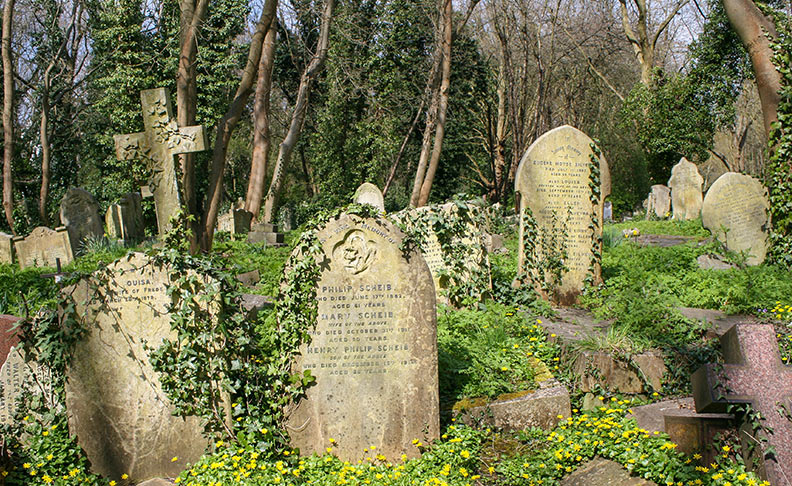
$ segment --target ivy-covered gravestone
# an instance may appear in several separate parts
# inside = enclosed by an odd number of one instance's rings
[[[75,347],[67,375],[66,400],[70,431],[78,440],[91,462],[94,471],[112,479],[121,478],[125,473],[133,484],[154,477],[176,477],[188,462],[193,464],[203,453],[208,443],[202,436],[203,426],[197,418],[182,418],[171,415],[174,409],[161,388],[160,381],[149,360],[150,353],[166,339],[174,339],[168,309],[171,299],[166,291],[171,282],[168,269],[158,266],[142,253],[135,253],[117,262],[105,270],[79,283],[73,291],[77,314],[88,333]]]
[[[610,178],[607,161],[600,154],[592,139],[574,127],[562,126],[544,134],[531,145],[522,158],[515,177],[515,187],[520,203],[520,237],[518,279],[530,282],[542,294],[564,305],[575,303],[587,279],[594,283],[600,280],[600,257],[602,242],[603,201],[610,192]]]
[[[395,462],[404,454],[414,458],[418,453],[412,439],[425,441],[437,438],[439,431],[439,413],[435,295],[430,271],[419,252],[400,248],[404,236],[394,225],[382,217],[364,218],[348,213],[325,224],[316,234],[324,252],[316,263],[322,271],[316,289],[318,312],[315,328],[310,330],[311,341],[302,346],[295,366],[299,373],[309,369],[316,381],[290,415],[287,428],[293,444],[305,454],[323,453],[328,446],[342,459],[354,461],[367,457],[364,449],[369,448]]]
[[[368,204],[373,206],[380,210],[383,214],[385,212],[384,201],[384,196],[378,187],[371,183],[366,182],[359,186],[354,195],[354,202],[361,204]]]

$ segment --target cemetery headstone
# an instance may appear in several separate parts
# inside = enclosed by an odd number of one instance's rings
[[[202,151],[207,148],[203,126],[179,127],[173,117],[170,96],[164,88],[141,91],[141,100],[145,132],[114,136],[117,158],[121,160],[142,159],[150,161],[152,165],[151,189],[154,195],[156,213],[160,237],[170,229],[170,219],[179,211],[181,204],[176,175],[174,155]]]
[[[648,220],[650,217],[665,218],[670,211],[671,203],[671,190],[665,185],[656,184],[651,187],[651,191],[648,197],[648,204],[646,216]]]
[[[354,202],[361,204],[368,204],[378,208],[381,212],[385,213],[383,194],[377,186],[371,183],[366,182],[359,186],[354,195]]]
[[[37,227],[26,237],[17,237],[13,240],[17,258],[21,268],[25,268],[33,266],[43,266],[56,267],[58,259],[62,265],[66,265],[73,260],[73,253],[69,233],[65,227],[61,226],[53,230],[46,227]]]
[[[364,449],[372,446],[391,461],[399,460],[402,454],[412,457],[418,455],[412,439],[431,440],[439,435],[439,410],[435,295],[430,272],[420,254],[415,251],[405,254],[399,248],[403,235],[393,224],[383,218],[363,218],[346,214],[327,223],[317,234],[324,250],[321,276],[317,286],[318,312],[316,327],[310,331],[312,341],[302,346],[296,365],[297,370],[310,370],[317,381],[291,415],[287,427],[293,444],[304,453],[323,452],[334,438],[334,453],[344,460],[354,461],[365,457]]]
[[[668,182],[668,186],[671,191],[671,198],[673,219],[678,220],[690,220],[698,218],[701,212],[702,206],[702,187],[704,180],[700,174],[696,165],[689,162],[684,156],[672,169],[671,177]]]
[[[234,234],[245,234],[250,231],[253,214],[245,209],[233,209],[218,218],[217,227],[218,231],[225,231]]]
[[[0,232],[0,263],[13,263],[14,259],[14,254],[13,235],[8,234],[6,233]]]
[[[571,126],[562,126],[546,133],[537,139],[525,153],[517,170],[514,186],[520,201],[520,218],[519,273],[527,276],[540,293],[547,294],[544,287],[552,277],[541,270],[541,266],[552,254],[562,255],[566,249],[560,284],[551,297],[565,305],[574,303],[582,290],[587,275],[591,272],[595,282],[600,280],[600,266],[592,263],[595,252],[600,251],[603,215],[603,201],[610,193],[610,176],[607,162],[603,155],[599,157],[600,180],[592,181],[592,147],[594,143],[586,134]],[[599,182],[597,204],[592,203],[593,193],[591,185]],[[524,234],[531,228],[535,229],[536,235]],[[526,242],[531,250],[526,253]]]
[[[277,225],[266,223],[256,223],[252,225],[248,234],[247,241],[251,243],[257,243],[264,242],[268,245],[275,246],[280,246],[284,244],[285,239],[284,234],[279,232]]]
[[[107,234],[111,239],[120,240],[126,243],[135,243],[141,241],[145,238],[145,234],[142,209],[142,197],[140,193],[127,193],[122,196],[119,203],[111,205],[108,209],[105,216],[105,221],[107,228]]]
[[[717,239],[725,244],[728,249],[735,252],[745,252],[748,256],[746,263],[750,265],[758,265],[764,261],[768,247],[769,217],[769,203],[766,189],[761,182],[747,175],[730,172],[718,178],[709,190],[703,204],[702,215],[703,226],[710,230]]]
[[[776,486],[790,486],[792,475],[792,423],[786,415],[792,408],[792,367],[781,362],[775,330],[772,324],[760,324],[746,321],[735,325],[720,338],[725,364],[708,364],[698,369],[692,376],[693,392],[697,413],[725,413],[729,404],[749,404],[761,414],[763,427],[773,432],[763,434],[766,441],[759,444],[765,453],[768,447],[774,448],[774,454],[764,460],[763,469],[770,483]],[[756,440],[742,434],[743,441]],[[744,443],[743,450],[750,450]]]
[[[605,201],[604,205],[603,206],[603,221],[606,222],[612,222],[613,220],[613,206],[611,201]]]
[[[143,254],[137,253],[115,263],[108,270],[108,280],[93,278],[80,282],[73,291],[78,313],[83,319],[89,335],[75,345],[74,357],[67,372],[66,400],[71,434],[75,435],[90,460],[94,471],[114,479],[128,473],[130,482],[135,483],[155,477],[176,477],[189,461],[194,464],[207,446],[199,419],[192,417],[186,419],[172,415],[173,408],[162,390],[158,377],[150,365],[147,347],[156,349],[165,338],[174,339],[176,334],[171,329],[168,309],[171,299],[165,291],[171,280],[166,268],[157,267]]]
[[[60,221],[67,229],[72,247],[72,252],[75,256],[81,251],[84,241],[89,238],[103,237],[104,233],[102,221],[99,214],[99,205],[90,193],[80,188],[73,187],[67,191],[60,204]]]

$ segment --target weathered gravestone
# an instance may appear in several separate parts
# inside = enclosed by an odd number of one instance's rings
[[[145,132],[114,136],[117,158],[121,160],[142,159],[150,161],[152,172],[151,189],[154,196],[159,233],[162,237],[170,228],[170,219],[179,211],[181,204],[174,162],[175,155],[206,150],[205,132],[202,126],[179,127],[173,118],[170,97],[164,88],[140,91]]]
[[[13,263],[14,259],[14,254],[13,235],[8,234],[6,233],[0,232],[0,263]]]
[[[601,242],[604,198],[610,194],[610,176],[607,162],[603,156],[595,157],[599,164],[599,178],[592,160],[594,142],[584,133],[572,126],[562,126],[546,133],[537,139],[525,153],[517,170],[514,186],[520,201],[520,235],[518,272],[527,276],[540,293],[547,294],[544,287],[554,279],[542,266],[552,254],[560,257],[565,252],[567,258],[562,258],[565,269],[561,275],[561,281],[552,298],[565,305],[574,303],[582,290],[586,277],[590,272],[595,282],[600,280],[600,265],[593,263],[595,252],[601,252]]]
[[[680,220],[690,220],[698,218],[701,212],[702,206],[702,186],[704,181],[696,166],[683,157],[672,169],[672,174],[668,182],[668,186],[671,191],[671,196],[673,219]]]
[[[606,222],[612,222],[613,220],[613,206],[611,201],[605,201],[604,205],[603,206],[603,221]]]
[[[99,213],[99,205],[90,193],[80,188],[73,187],[68,190],[61,201],[59,214],[61,222],[68,230],[73,255],[79,254],[86,239],[103,237],[104,233],[103,226]]]
[[[768,212],[769,206],[766,189],[761,182],[747,175],[730,172],[718,178],[707,193],[702,210],[702,224],[708,229],[730,250],[736,252],[745,252],[748,256],[746,263],[750,265],[760,264],[765,260],[768,244],[768,235],[770,223]]]
[[[648,204],[646,217],[648,219],[652,217],[665,218],[670,211],[671,199],[671,190],[665,185],[656,184],[652,186],[648,199]]]
[[[471,290],[482,292],[491,284],[490,263],[486,248],[486,233],[474,223],[476,213],[482,209],[472,204],[462,203],[463,209],[456,203],[452,202],[437,206],[427,206],[405,210],[391,215],[392,219],[411,229],[421,225],[425,237],[420,250],[432,274],[437,296],[454,284],[478,282],[480,287]],[[438,231],[445,231],[449,236],[441,240],[438,236]],[[449,267],[448,261],[458,262],[456,269]],[[467,216],[461,216],[461,211],[471,211]]]
[[[142,209],[142,197],[140,193],[126,193],[121,198],[118,203],[110,206],[107,211],[105,217],[108,237],[128,243],[135,243],[141,241],[145,238],[145,234]]]
[[[439,431],[439,411],[435,296],[430,272],[420,254],[415,251],[405,254],[399,248],[403,235],[393,224],[381,217],[363,219],[353,215],[343,215],[327,223],[317,234],[323,247],[322,272],[317,288],[318,316],[315,329],[310,331],[312,341],[301,348],[301,354],[296,363],[297,370],[311,370],[317,381],[290,416],[287,427],[293,443],[304,453],[324,452],[331,438],[335,440],[334,452],[342,459],[353,461],[365,457],[364,449],[372,446],[391,461],[398,460],[403,453],[413,457],[418,454],[412,439],[427,440],[437,438]]]
[[[749,404],[762,415],[761,425],[770,433],[759,432],[760,437],[767,440],[759,445],[765,454],[771,446],[775,451],[764,459],[760,472],[775,486],[792,486],[792,421],[787,417],[792,407],[792,368],[781,361],[773,325],[744,322],[735,325],[720,338],[725,365],[708,364],[698,369],[692,376],[693,392],[697,413],[725,413],[729,404]],[[750,436],[741,432],[745,452],[750,449],[746,446],[757,439],[753,430]]]
[[[106,282],[96,277],[81,282],[74,289],[77,314],[83,318],[88,335],[75,346],[73,359],[67,372],[66,398],[70,431],[75,435],[91,462],[94,471],[113,479],[127,473],[132,483],[155,477],[175,477],[188,463],[194,463],[202,454],[207,444],[201,433],[202,427],[199,419],[192,417],[186,419],[172,416],[173,408],[162,390],[157,374],[152,370],[146,346],[156,349],[164,339],[176,339],[175,332],[171,330],[168,308],[171,300],[166,291],[170,278],[167,269],[157,267],[143,254],[137,253],[115,263],[108,269]]]
[[[69,264],[74,258],[69,234],[66,228],[62,226],[53,230],[46,227],[37,227],[26,237],[17,237],[13,240],[18,261],[21,268],[25,268],[33,266],[43,266],[56,267],[59,260],[61,265]]]
[[[0,315],[0,424],[12,424],[18,400],[25,386],[33,393],[41,396],[54,406],[50,385],[51,379],[47,369],[34,363],[25,362],[23,355],[19,348],[19,337],[14,327],[20,318],[8,315]]]
[[[278,231],[278,226],[270,223],[253,223],[247,238],[248,243],[259,243],[264,242],[268,245],[277,246],[281,246],[284,244],[285,238],[284,234]]]
[[[218,231],[225,231],[234,234],[245,234],[250,231],[253,214],[245,209],[231,209],[230,211],[222,215],[218,218],[217,227]]]
[[[381,212],[385,213],[383,194],[377,186],[371,183],[366,182],[359,186],[354,195],[354,202],[361,204],[368,204],[378,208]]]

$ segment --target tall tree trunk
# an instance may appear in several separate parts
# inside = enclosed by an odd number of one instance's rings
[[[3,120],[4,142],[3,185],[3,205],[7,223],[14,235],[13,198],[12,163],[14,151],[14,131],[13,124],[14,118],[13,114],[14,110],[13,103],[14,93],[12,52],[11,47],[14,0],[6,0],[3,11],[2,38],[2,55],[4,82],[4,101]]]
[[[431,71],[427,80],[427,85],[425,89],[425,97],[430,100],[424,129],[420,154],[410,200],[410,206],[415,207],[419,206],[420,193],[427,169],[430,156],[432,141],[432,136],[435,131],[440,96],[439,89],[440,79],[443,57],[443,40],[442,27],[444,23],[443,15],[445,10],[444,5],[445,0],[439,0],[438,28],[435,38],[435,47],[432,58],[433,62]]]
[[[39,203],[39,215],[42,222],[45,226],[49,226],[49,222],[47,206],[51,173],[50,163],[51,159],[51,148],[49,138],[49,129],[48,125],[49,121],[50,106],[49,91],[49,72],[45,73],[42,86],[40,132],[41,156],[41,181]]]
[[[264,203],[264,213],[263,222],[271,224],[274,219],[274,212],[282,186],[284,173],[290,161],[293,150],[301,132],[308,105],[308,99],[313,82],[323,67],[327,54],[329,42],[329,33],[335,0],[326,0],[325,7],[322,16],[320,36],[316,51],[308,66],[302,75],[292,115],[290,126],[286,136],[280,145],[272,179]]]
[[[418,206],[423,206],[427,204],[438,165],[442,149],[445,127],[450,85],[452,30],[453,13],[451,0],[445,0],[443,19],[443,52],[442,69],[436,126],[433,148],[428,168],[424,179],[421,185]]]
[[[258,79],[255,93],[253,118],[254,124],[254,130],[251,168],[246,196],[245,209],[253,213],[254,220],[258,219],[264,192],[268,158],[271,142],[269,124],[271,90],[277,32],[277,21],[273,20],[264,40],[263,52],[261,58],[258,71]]]
[[[252,92],[262,54],[263,42],[273,23],[277,8],[278,0],[267,0],[262,10],[260,18],[250,44],[247,62],[234,97],[226,113],[217,125],[206,205],[203,217],[201,247],[204,251],[210,250],[221,199],[228,144],[249,97]]]
[[[765,131],[768,136],[773,122],[777,121],[777,110],[780,98],[779,93],[781,86],[780,76],[772,61],[773,52],[765,32],[773,38],[777,38],[777,32],[773,21],[765,16],[756,6],[752,0],[723,0],[724,8],[730,23],[742,42],[749,54],[755,76],[761,104]]]
[[[180,0],[180,47],[177,77],[177,119],[179,126],[191,126],[196,124],[197,85],[196,78],[197,37],[208,7],[208,0]],[[190,214],[195,214],[197,207],[195,189],[195,179],[194,154],[180,154],[180,163],[182,180],[183,202]]]

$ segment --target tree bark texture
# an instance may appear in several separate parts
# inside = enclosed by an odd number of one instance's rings
[[[264,193],[268,159],[271,142],[269,124],[271,91],[277,32],[276,20],[273,20],[264,40],[264,44],[258,71],[258,79],[255,93],[253,118],[254,128],[251,167],[246,196],[245,209],[253,213],[254,220],[258,220],[259,214]]]
[[[3,121],[4,143],[3,180],[3,204],[6,220],[12,232],[16,235],[14,229],[12,164],[14,152],[14,107],[13,103],[14,97],[14,78],[11,46],[12,34],[12,25],[14,5],[14,0],[6,0],[3,10],[2,37],[2,55],[4,82],[4,100]]]
[[[326,0],[325,6],[322,16],[320,35],[316,51],[309,64],[302,74],[288,132],[279,147],[279,151],[271,182],[264,203],[263,223],[272,223],[274,219],[274,212],[277,205],[283,182],[284,173],[290,161],[296,143],[301,132],[308,105],[308,100],[313,83],[323,67],[327,54],[329,42],[329,33],[335,0]]]
[[[772,61],[773,52],[770,47],[767,35],[776,38],[777,34],[774,23],[760,11],[752,0],[723,0],[723,5],[731,26],[738,35],[749,54],[755,77],[761,103],[765,132],[768,136],[773,122],[777,121],[777,110],[780,98],[781,79]]]
[[[222,197],[223,181],[228,144],[254,86],[261,58],[264,39],[269,31],[277,10],[277,0],[267,0],[264,6],[254,34],[250,43],[248,58],[237,89],[228,110],[218,123],[216,133],[208,191],[203,219],[201,245],[202,250],[207,251],[211,248],[214,230]]]
[[[176,87],[177,85],[177,121],[179,126],[191,126],[196,124],[197,85],[196,80],[197,37],[200,30],[200,25],[205,17],[208,6],[208,0],[180,0],[180,48]],[[195,214],[197,207],[195,189],[195,179],[194,154],[180,154],[180,160],[183,202],[190,214]]]
[[[421,185],[418,206],[425,206],[428,202],[434,177],[436,173],[442,150],[448,104],[450,83],[452,35],[452,29],[453,13],[451,0],[444,0],[443,29],[443,55],[441,77],[435,135],[431,156],[424,180]]]

